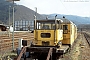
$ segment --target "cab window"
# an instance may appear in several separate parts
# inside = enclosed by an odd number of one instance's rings
[[[66,34],[68,33],[68,25],[63,25],[63,33]]]
[[[68,30],[68,26],[67,25],[63,25],[63,30]]]

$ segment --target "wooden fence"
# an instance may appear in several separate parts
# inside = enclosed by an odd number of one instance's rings
[[[12,50],[12,44],[13,46],[12,42],[13,44],[12,39],[12,33],[10,33],[10,36],[8,32],[0,32],[0,54],[2,54],[8,51]],[[28,43],[26,44],[30,45],[30,41],[35,39],[34,38],[34,37],[33,33],[27,32],[14,32],[14,48],[15,50],[18,46],[19,39],[23,38],[21,39],[26,40],[27,40]]]

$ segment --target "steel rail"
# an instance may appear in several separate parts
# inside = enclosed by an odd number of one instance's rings
[[[85,38],[87,41],[90,47],[90,37],[87,33],[83,33],[85,37]]]
[[[22,55],[24,55],[22,54],[26,52],[26,47],[24,46],[21,51],[17,59],[18,60],[20,60]]]
[[[49,49],[48,55],[46,60],[49,60],[50,59],[50,56],[52,57],[52,50],[53,48],[51,48]],[[52,58],[51,59],[52,59]]]

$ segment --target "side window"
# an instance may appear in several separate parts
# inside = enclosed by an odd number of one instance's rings
[[[63,30],[68,30],[68,25],[63,25]]]
[[[50,29],[48,25],[43,25],[42,29]]]
[[[41,38],[50,38],[51,36],[51,34],[49,33],[41,33]]]
[[[68,33],[68,25],[63,25],[63,33],[66,34]]]

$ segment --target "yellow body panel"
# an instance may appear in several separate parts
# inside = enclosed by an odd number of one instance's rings
[[[43,42],[45,43],[49,42],[49,46],[53,46],[57,45],[58,42],[63,39],[63,30],[34,30],[34,35],[35,41],[38,43],[35,45],[43,45],[42,41]],[[50,37],[41,37],[41,34],[43,33],[48,34],[46,33],[50,34]],[[55,33],[56,33],[56,34],[55,35]],[[56,39],[55,40],[55,38],[56,38]],[[56,42],[56,43],[55,44],[55,42]]]
[[[35,38],[34,42],[35,40],[35,45],[39,45],[43,46],[41,45],[49,46],[53,46],[58,45],[59,41],[61,43],[62,41],[62,44],[65,44],[68,45],[66,44],[71,45],[75,42],[74,41],[77,37],[77,28],[75,24],[70,21],[66,21],[66,20],[63,22],[59,24],[59,21],[57,21],[58,23],[57,24],[53,23],[53,20],[46,20],[44,21],[38,21],[38,25],[37,29],[34,30],[34,40]]]
[[[64,34],[63,33],[63,37],[62,44],[67,44],[71,45],[75,42],[74,41],[77,37],[77,27],[73,24],[69,23],[71,24],[65,24],[68,25],[68,33]],[[62,25],[64,25],[63,23]],[[65,31],[64,30],[64,32],[65,32]]]
[[[62,32],[64,32],[68,32],[64,34],[64,33],[63,34],[63,39],[62,44],[70,44],[70,24],[67,24],[68,28],[68,30]],[[61,24],[64,25],[66,24]]]
[[[70,35],[68,34],[64,34],[63,37],[62,44],[70,44]]]
[[[57,31],[56,29],[56,40],[59,40],[57,41],[62,40],[63,40],[63,30],[58,29]]]
[[[42,41],[46,42],[49,41],[50,45],[54,45],[54,30],[35,30],[37,31],[34,30],[36,33],[34,36],[35,39],[36,37],[37,45],[42,45]],[[51,37],[50,35],[50,38],[43,38],[41,37],[41,33],[50,33]]]
[[[38,39],[36,40],[40,40],[44,41],[53,40],[54,38],[54,30],[37,30],[38,34]],[[41,33],[50,33],[51,35],[51,37],[49,38],[43,38],[41,37]]]

